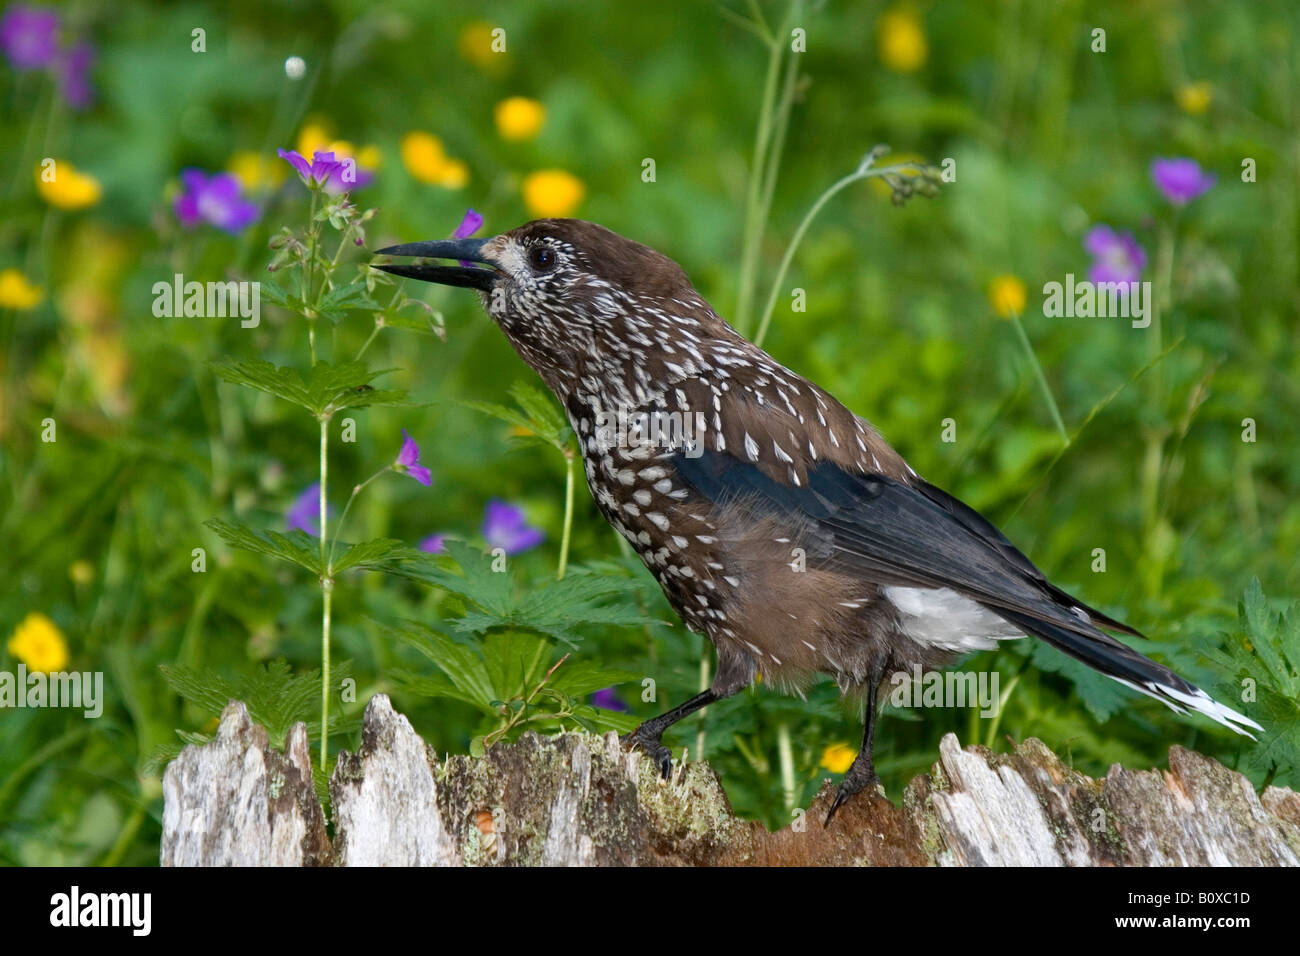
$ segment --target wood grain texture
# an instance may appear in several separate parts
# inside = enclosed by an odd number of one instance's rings
[[[820,824],[835,792],[829,780],[797,821],[775,833],[734,816],[717,776],[706,763],[675,763],[671,780],[663,783],[639,753],[624,753],[613,734],[525,735],[516,742],[494,746],[481,758],[454,756],[439,760],[382,694],[366,707],[361,749],[341,756],[330,783],[334,836],[331,843],[311,785],[305,728],[295,726],[281,755],[236,701],[226,708],[216,738],[205,747],[190,747],[166,770],[163,865],[827,865],[1054,866],[1137,865],[1300,866],[1300,794],[1273,786],[1258,796],[1246,778],[1197,753],[1171,747],[1168,770],[1128,770],[1115,766],[1100,780],[1065,766],[1045,745],[1031,737],[1006,755],[959,745],[955,735],[944,736],[933,771],[910,781],[898,806],[879,793],[861,794],[842,809],[829,830]]]

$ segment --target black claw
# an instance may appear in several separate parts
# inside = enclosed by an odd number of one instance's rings
[[[880,782],[873,768],[869,763],[864,769],[854,765],[842,780],[824,823],[824,828],[828,827],[840,807],[847,803],[850,798],[864,790],[874,788]]]
[[[642,736],[637,730],[625,735],[619,740],[625,748],[639,748],[653,763],[663,780],[669,780],[671,775],[671,752],[669,748],[663,745],[659,737],[649,738]]]
[[[656,755],[659,770],[661,777],[665,780],[670,779],[671,773],[671,758],[670,753],[665,747],[661,754]]]
[[[836,796],[824,822],[824,829],[828,828],[838,809],[853,795],[842,786],[838,790]]]

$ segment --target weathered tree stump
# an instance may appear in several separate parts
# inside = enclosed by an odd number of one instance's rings
[[[242,703],[233,702],[225,709],[216,738],[205,747],[189,747],[165,771],[163,865],[719,865],[1300,865],[1300,794],[1272,786],[1259,797],[1247,779],[1209,758],[1174,746],[1168,771],[1133,771],[1114,766],[1102,780],[1071,770],[1037,739],[1025,740],[1010,754],[995,754],[981,747],[960,748],[955,734],[943,737],[936,766],[909,784],[898,807],[878,793],[861,795],[842,808],[829,830],[821,826],[834,791],[828,781],[802,819],[776,833],[734,816],[718,779],[706,763],[675,764],[672,779],[663,783],[639,753],[622,752],[615,735],[566,734],[493,746],[482,759],[456,755],[440,760],[382,694],[366,706],[360,752],[341,755],[330,783],[335,838],[328,840],[323,812],[312,789],[305,727],[294,727],[283,754],[268,748],[265,730],[252,724]]]

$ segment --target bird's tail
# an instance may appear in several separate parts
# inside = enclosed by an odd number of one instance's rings
[[[1168,668],[1156,663],[1119,641],[1094,628],[1087,634],[1036,616],[999,608],[998,614],[1061,651],[1115,680],[1164,703],[1176,712],[1185,713],[1190,710],[1203,714],[1237,733],[1256,739],[1248,728],[1263,731],[1262,727],[1251,719],[1212,699],[1209,695]]]

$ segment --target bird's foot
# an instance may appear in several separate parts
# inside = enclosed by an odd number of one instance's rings
[[[671,751],[661,740],[662,732],[656,733],[645,731],[645,724],[619,739],[624,748],[631,749],[636,748],[641,750],[653,763],[662,779],[669,780],[671,772]]]
[[[835,798],[824,822],[824,828],[828,827],[838,810],[854,795],[868,788],[873,788],[878,785],[879,780],[871,763],[859,764],[856,760],[843,779],[837,791]]]

